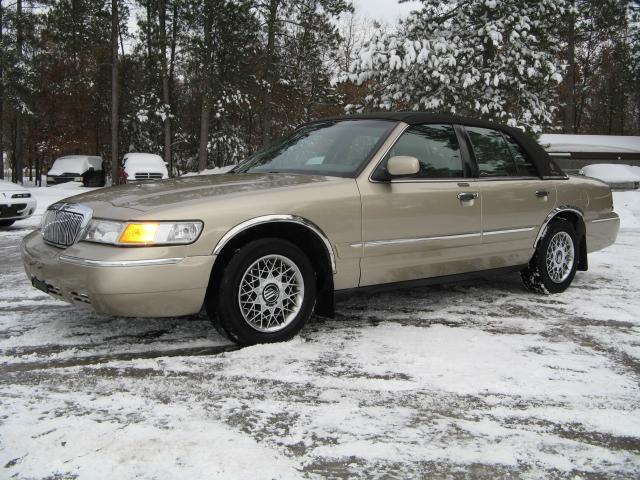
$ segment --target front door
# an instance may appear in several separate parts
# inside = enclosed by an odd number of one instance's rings
[[[425,124],[411,127],[404,132],[370,177],[357,179],[362,201],[362,242],[352,247],[362,249],[360,286],[389,283],[467,272],[477,269],[478,250],[481,245],[481,203],[476,179],[472,178],[472,170],[461,150],[458,136],[452,125]],[[421,169],[418,175],[407,178],[389,178],[386,168],[386,163],[391,156],[413,156],[419,160]]]

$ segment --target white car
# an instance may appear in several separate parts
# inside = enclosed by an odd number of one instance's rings
[[[80,155],[67,155],[56,159],[51,168],[47,174],[47,185],[54,185],[69,182],[82,182],[87,186],[104,186],[104,179],[103,162],[102,158],[98,156]]]
[[[36,206],[36,201],[28,190],[21,186],[4,180],[0,180],[0,227],[6,227],[11,226],[15,221],[29,218],[35,212]]]
[[[136,153],[132,152],[124,155],[123,160],[124,169],[123,178],[124,182],[141,181],[148,181],[159,180],[169,178],[168,170],[164,161],[159,155],[147,153]]]

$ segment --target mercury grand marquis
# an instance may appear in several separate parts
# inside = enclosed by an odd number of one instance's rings
[[[620,226],[609,187],[595,179],[567,177],[536,141],[519,130],[484,121],[424,113],[391,113],[331,118],[304,124],[286,139],[246,159],[228,174],[122,185],[77,195],[48,207],[39,229],[26,236],[21,247],[26,272],[33,285],[54,297],[104,313],[132,317],[195,315],[204,308],[219,329],[241,345],[285,340],[297,334],[315,310],[318,315],[333,316],[334,296],[358,289],[392,287],[447,281],[489,271],[520,271],[525,286],[536,293],[553,294],[567,290],[578,270],[588,270],[588,254],[614,243]]]

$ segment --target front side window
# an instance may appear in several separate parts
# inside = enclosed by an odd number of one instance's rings
[[[469,137],[478,166],[480,177],[490,177],[517,176],[518,172],[507,142],[500,131],[491,129],[467,126],[465,129]]]
[[[236,173],[299,173],[346,177],[355,176],[362,166],[380,146],[395,126],[395,122],[380,120],[341,120],[319,122],[304,126],[283,141],[268,147],[249,158],[233,170]]]
[[[420,164],[420,172],[415,176],[419,178],[436,179],[459,178],[464,177],[463,161],[457,137],[455,131],[451,125],[426,124],[413,126],[404,132],[387,155],[387,159],[393,156],[411,156],[417,158]]]

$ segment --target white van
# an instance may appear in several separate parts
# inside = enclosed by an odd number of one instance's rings
[[[140,181],[148,181],[159,180],[169,178],[168,170],[166,165],[161,156],[155,154],[131,152],[124,155],[123,160],[123,176],[122,180],[125,182]]]
[[[74,181],[75,182],[82,182],[87,186],[104,186],[104,179],[103,162],[102,158],[98,156],[78,155],[67,155],[56,159],[53,164],[47,175],[47,185],[52,185]]]

